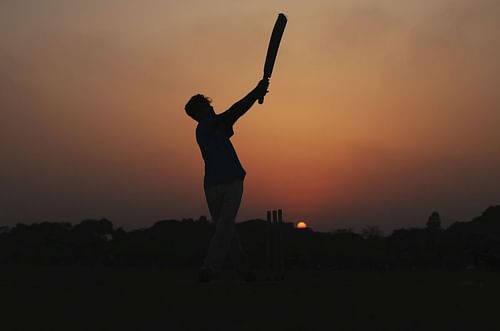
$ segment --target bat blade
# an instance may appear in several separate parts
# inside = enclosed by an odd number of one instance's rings
[[[282,13],[280,13],[275,23],[270,39],[267,52],[263,73],[263,79],[267,79],[271,77],[273,70],[282,36],[287,23],[287,17]],[[262,104],[265,98],[263,97],[259,99],[259,104]]]

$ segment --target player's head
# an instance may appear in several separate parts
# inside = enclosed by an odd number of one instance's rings
[[[214,113],[214,110],[211,104],[211,99],[201,94],[197,94],[192,96],[189,100],[185,106],[185,110],[188,116],[192,118],[197,121],[199,121],[208,115]]]

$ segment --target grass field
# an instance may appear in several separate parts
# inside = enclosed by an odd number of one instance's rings
[[[297,271],[288,273],[285,281],[275,282],[260,280],[252,284],[241,283],[231,272],[223,274],[221,278],[209,284],[196,284],[196,271],[153,268],[82,267],[10,267],[0,267],[0,330],[250,330],[500,330],[498,307],[500,290],[499,275],[495,273],[466,272],[355,272]]]

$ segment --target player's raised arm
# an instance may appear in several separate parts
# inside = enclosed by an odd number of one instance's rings
[[[228,124],[233,125],[241,116],[247,112],[258,99],[262,97],[267,93],[267,89],[269,85],[269,79],[264,79],[259,82],[255,88],[244,97],[231,106],[231,107],[220,115]]]

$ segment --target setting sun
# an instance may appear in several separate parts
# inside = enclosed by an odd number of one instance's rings
[[[296,228],[299,229],[306,229],[308,227],[305,221],[298,221],[296,224]]]

